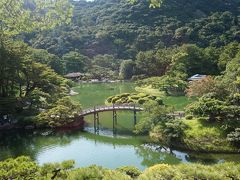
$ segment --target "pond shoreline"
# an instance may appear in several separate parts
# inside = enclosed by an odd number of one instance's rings
[[[130,119],[133,115],[129,113],[126,117],[125,112],[119,112],[117,135],[105,136],[107,132],[111,134],[112,128],[112,120],[107,124],[108,118],[112,118],[112,113],[104,114],[100,114],[100,131],[104,131],[102,135],[94,132],[94,130],[90,131],[87,130],[87,126],[84,126],[84,129],[78,128],[75,129],[70,127],[53,129],[53,133],[33,134],[39,130],[45,132],[45,129],[32,129],[21,128],[23,135],[18,136],[18,140],[19,144],[25,144],[27,150],[31,147],[38,147],[37,151],[33,151],[35,160],[41,164],[49,162],[58,162],[69,159],[75,159],[78,167],[87,166],[91,164],[96,164],[108,168],[112,168],[130,164],[142,169],[142,170],[157,163],[174,164],[187,162],[192,163],[196,162],[214,164],[224,161],[233,161],[240,162],[238,156],[238,152],[218,152],[190,150],[181,146],[175,144],[171,147],[173,154],[163,149],[158,149],[164,145],[159,142],[154,141],[148,137],[144,136],[136,136],[132,134],[126,134],[134,127]],[[135,92],[133,83],[105,83],[96,84],[92,83],[90,84],[80,84],[72,89],[79,94],[70,97],[74,100],[82,102],[84,109],[98,104],[104,104],[105,99],[109,96],[116,94],[128,92]],[[9,138],[3,135],[3,147],[0,146],[0,155],[4,158],[6,154],[12,154],[12,150],[17,155],[28,155],[28,152],[22,151],[20,147],[18,151],[15,150],[15,146],[9,144]],[[83,118],[92,129],[93,121],[92,116]],[[119,162],[115,162],[113,158],[120,158]],[[8,135],[14,137],[14,133]],[[9,133],[4,130],[3,134]],[[164,146],[168,150],[169,146]],[[20,150],[20,154],[16,153]],[[86,131],[82,132],[83,131],[86,127]],[[6,152],[5,147],[8,147]],[[208,153],[210,157],[207,157]],[[121,158],[115,156],[121,156]],[[106,156],[108,157],[106,162]],[[40,141],[38,145],[38,140]]]
[[[10,123],[5,123],[4,125],[0,125],[0,131],[14,130],[27,130],[25,131],[32,130],[37,130],[50,129],[54,130],[69,129],[83,129],[84,127],[84,123],[85,123],[83,118],[82,117],[78,117],[80,118],[66,125],[58,127],[38,127],[37,125],[33,124],[25,125],[21,125],[17,123],[12,124]]]

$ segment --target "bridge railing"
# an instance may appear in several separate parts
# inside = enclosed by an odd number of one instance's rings
[[[104,105],[100,105],[102,106],[97,105],[92,108],[90,108],[82,110],[81,114],[85,114],[92,113],[96,111],[103,110],[118,109],[126,108],[131,109],[136,109],[134,108],[138,109],[142,107],[141,106],[136,104],[130,103],[123,103],[125,104],[120,104]]]

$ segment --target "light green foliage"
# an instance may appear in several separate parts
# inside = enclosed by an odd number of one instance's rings
[[[233,147],[227,140],[225,136],[226,136],[220,125],[216,123],[207,123],[198,119],[193,118],[192,120],[183,120],[183,123],[187,125],[188,127],[184,132],[183,140],[183,144],[186,149],[188,149],[196,151],[217,152],[236,152],[237,148]]]
[[[210,165],[192,164],[182,164],[176,165],[158,164],[148,168],[142,173],[137,168],[128,166],[117,168],[116,170],[112,170],[95,165],[87,167],[82,168],[72,169],[75,162],[71,161],[65,161],[61,163],[51,163],[40,166],[27,157],[19,157],[15,159],[10,159],[0,162],[0,179],[27,179],[25,180],[35,179],[44,180],[53,178],[61,180],[81,180],[85,179],[108,180],[128,180],[132,179],[147,180],[164,179],[162,180],[173,179],[211,179],[215,180],[230,179],[239,179],[240,177],[239,173],[240,169],[240,165],[233,163],[224,163],[208,166]]]
[[[160,91],[164,92],[168,95],[183,95],[185,90],[187,86],[186,77],[186,75],[181,73],[178,73],[174,75],[165,75],[161,77],[153,77],[142,80],[137,81],[137,85],[140,86],[149,86],[149,85],[154,88],[159,90]]]
[[[140,175],[139,179],[142,180],[147,180],[151,179],[149,180],[160,179],[172,179],[176,176],[177,178],[179,174],[180,173],[176,171],[174,167],[173,168],[169,165],[165,164],[158,164],[160,165],[156,165],[149,168],[144,171],[142,175]]]
[[[46,1],[36,0],[29,1],[23,0],[3,0],[0,2],[1,34],[8,35],[16,35],[23,32],[30,32],[38,30],[44,30],[55,27],[57,25],[68,23],[70,22],[72,13],[72,8],[67,0],[53,0],[55,1],[47,0]]]
[[[116,180],[120,179],[123,180],[127,180],[131,179],[129,176],[125,175],[124,174],[117,171],[107,169],[97,166],[89,166],[91,167],[81,168],[77,169],[72,171],[71,172],[67,178],[67,179],[72,180],[92,179],[101,180]]]
[[[123,173],[124,173],[132,178],[137,178],[142,172],[137,168],[133,166],[122,166],[124,167],[120,167],[115,170],[122,172]]]
[[[52,105],[53,107],[40,113],[37,117],[38,121],[37,123],[41,126],[59,127],[67,125],[72,122],[78,118],[81,111],[81,107],[78,103],[74,102],[68,97],[64,97]]]
[[[165,180],[170,179],[210,179],[216,180],[227,179],[238,179],[239,177],[239,173],[238,173],[240,166],[233,163],[226,163],[222,164],[219,164],[210,166],[197,164],[190,164],[192,165],[184,164],[172,166],[163,164],[156,165],[145,170],[142,175],[140,175],[139,179],[142,180],[148,180],[161,179]]]
[[[0,162],[0,179],[33,179],[37,177],[39,169],[39,166],[29,158],[27,157],[19,157],[15,159],[10,159],[3,161]]]
[[[38,179],[49,179],[56,175],[55,179],[66,179],[68,176],[68,172],[69,170],[74,168],[75,162],[72,160],[68,160],[60,163],[48,163],[44,164],[39,168],[39,172],[40,176],[39,175]]]
[[[68,160],[70,161],[65,161],[61,163],[53,163],[45,164],[42,166],[37,165],[34,161],[33,161],[28,157],[22,156],[15,159],[9,159],[0,162],[0,179],[15,179],[20,180],[24,179],[28,180],[32,179],[41,180],[51,179],[54,175],[54,171],[59,170],[59,171],[56,175],[57,180],[58,179],[64,179],[68,176],[67,170],[72,169],[74,165],[74,161]]]
[[[167,96],[163,98],[164,105],[165,104],[169,106],[172,106],[173,107],[175,111],[184,111],[187,106],[192,103],[196,101],[196,99],[194,98],[189,98],[185,96]]]
[[[107,97],[106,103],[117,104],[131,103],[134,104],[144,104],[151,101],[155,101],[162,106],[163,102],[160,97],[143,93],[124,93],[122,94],[121,94],[109,97],[108,99]]]

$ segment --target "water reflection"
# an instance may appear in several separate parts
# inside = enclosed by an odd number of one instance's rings
[[[8,132],[0,133],[0,159],[2,160],[11,157],[16,157],[22,155],[28,155],[41,164],[49,162],[60,162],[64,160],[72,159],[76,161],[76,167],[81,167],[95,164],[114,169],[120,166],[127,165],[133,165],[143,170],[147,167],[160,163],[175,164],[183,162],[191,162],[214,163],[225,161],[236,161],[240,162],[240,157],[236,155],[206,154],[200,154],[186,153],[162,147],[162,146],[151,144],[147,137],[139,137],[130,135],[126,136],[117,134],[114,137],[110,130],[106,131],[99,131],[100,135],[96,135],[88,132],[73,131],[69,132],[46,132],[42,131],[24,132]],[[86,129],[91,131],[91,128]]]

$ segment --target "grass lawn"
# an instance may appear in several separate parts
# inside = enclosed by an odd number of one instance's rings
[[[226,140],[226,136],[223,132],[218,125],[215,124],[203,123],[196,119],[192,119],[194,120],[183,120],[184,123],[190,127],[185,131],[185,136],[183,140],[187,148],[193,150],[199,151],[224,152],[233,152],[238,150],[234,147]]]
[[[163,100],[164,104],[172,106],[176,109],[175,110],[179,111],[183,111],[185,107],[195,101],[197,100],[194,98],[189,98],[185,96],[166,96],[162,98],[164,99]]]
[[[143,93],[152,95],[157,96],[161,96],[161,97],[165,95],[165,93],[161,91],[160,91],[157,89],[155,89],[150,86],[145,86],[147,87],[135,87],[135,90],[138,92],[142,92]]]
[[[172,106],[174,107],[176,111],[183,111],[186,106],[191,103],[197,100],[195,99],[197,98],[189,98],[185,96],[166,96],[164,92],[160,91],[157,89],[155,89],[150,86],[145,86],[147,87],[137,87],[134,89],[138,92],[141,92],[152,95],[157,96],[163,97],[163,102],[167,105]]]

